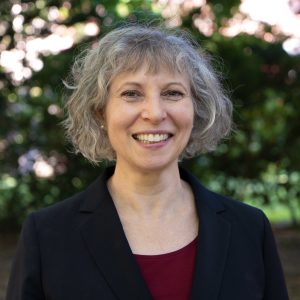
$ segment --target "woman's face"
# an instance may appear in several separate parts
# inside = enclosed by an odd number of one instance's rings
[[[133,170],[139,170],[144,172],[163,169],[173,164],[177,164],[178,158],[181,153],[187,144],[192,130],[194,113],[189,81],[187,77],[178,73],[172,73],[166,69],[162,69],[154,74],[147,72],[146,66],[142,66],[137,72],[125,72],[118,75],[112,80],[109,90],[108,99],[105,114],[105,122],[110,142],[116,153],[116,158],[117,165]]]

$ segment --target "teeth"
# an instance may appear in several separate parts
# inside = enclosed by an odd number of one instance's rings
[[[139,141],[146,142],[158,142],[163,141],[168,139],[169,135],[167,134],[138,134],[133,136]]]

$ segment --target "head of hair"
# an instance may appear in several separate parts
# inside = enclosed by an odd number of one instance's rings
[[[187,76],[190,82],[191,92],[194,109],[194,116],[193,127],[189,141],[181,155],[181,158],[188,158],[214,150],[219,141],[229,134],[232,126],[232,104],[221,84],[220,79],[212,64],[210,56],[183,31],[177,31],[155,27],[150,27],[139,25],[131,25],[113,30],[100,39],[97,44],[81,53],[76,59],[73,65],[67,86],[71,91],[65,105],[67,116],[63,123],[67,136],[73,145],[75,152],[79,152],[91,162],[96,163],[106,159],[115,160],[115,153],[110,144],[107,132],[101,128],[104,118],[110,83],[115,76],[123,72],[135,72],[142,66],[146,65],[149,71],[154,73],[165,67],[171,72],[178,72]]]

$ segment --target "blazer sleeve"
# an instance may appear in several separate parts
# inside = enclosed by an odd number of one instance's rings
[[[38,235],[34,217],[34,214],[30,214],[24,223],[18,243],[16,254],[12,267],[7,290],[6,300],[40,300],[45,299],[42,289],[41,271],[40,254],[38,240]]]
[[[280,261],[274,236],[272,231],[271,226],[267,218],[264,215],[264,234],[263,251],[265,266],[265,287],[264,300],[272,300],[276,299],[281,300],[287,300],[289,299],[286,286],[284,275]]]

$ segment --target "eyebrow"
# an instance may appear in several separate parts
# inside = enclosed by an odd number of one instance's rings
[[[130,81],[128,82],[126,82],[123,84],[121,86],[117,91],[118,92],[127,85],[133,85],[138,87],[142,87],[142,84],[138,82]],[[185,86],[186,85],[184,85],[180,82],[175,81],[173,82],[168,82],[165,86],[164,88],[169,87],[171,85],[179,85],[186,91],[184,92],[188,92]]]
[[[178,82],[174,81],[176,82],[171,82],[166,85],[167,87],[171,85],[179,85],[186,91],[184,92],[188,92],[186,89],[185,85],[180,82]]]

